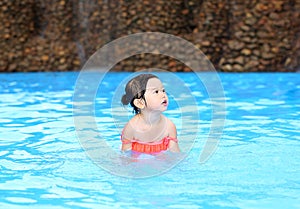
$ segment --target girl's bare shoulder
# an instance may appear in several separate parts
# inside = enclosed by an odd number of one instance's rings
[[[130,119],[124,127],[122,134],[124,138],[129,139],[133,139],[135,130],[136,130],[137,122],[137,118],[135,115],[134,117]]]
[[[177,136],[177,130],[175,125],[169,118],[165,117],[166,118],[168,130],[169,136],[174,137],[176,138]]]

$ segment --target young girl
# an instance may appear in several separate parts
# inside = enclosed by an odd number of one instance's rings
[[[157,153],[164,150],[169,150],[173,152],[180,152],[177,139],[177,132],[174,123],[162,114],[167,108],[168,104],[168,98],[162,83],[157,76],[150,74],[142,74],[135,77],[128,82],[125,88],[126,95],[125,93],[121,100],[124,106],[130,104],[133,108],[136,114],[125,126],[121,135],[122,145],[122,151],[130,150],[142,153]]]

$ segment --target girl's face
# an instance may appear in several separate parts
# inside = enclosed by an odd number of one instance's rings
[[[168,105],[168,98],[163,85],[161,81],[159,79],[155,78],[152,78],[148,80],[146,88],[145,96],[146,104],[146,108],[150,110],[157,110],[162,112],[166,110]]]

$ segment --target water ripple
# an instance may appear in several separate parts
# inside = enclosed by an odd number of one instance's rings
[[[180,78],[186,82],[198,104],[197,108],[186,101],[187,94],[170,95],[171,100],[177,99],[166,113],[177,125],[180,146],[190,142],[191,136],[196,130],[190,128],[199,123],[198,134],[186,158],[171,169],[159,176],[137,180],[115,176],[98,167],[86,154],[78,141],[74,125],[72,96],[77,74],[72,73],[56,73],[0,75],[0,116],[0,208],[7,208],[128,208],[299,208],[300,174],[300,135],[299,74],[220,74],[225,91],[226,97],[211,102],[204,87],[199,84],[193,74],[180,74]],[[93,130],[96,135],[99,131],[114,151],[118,152],[120,146],[119,135],[121,128],[131,115],[131,111],[118,104],[111,106],[116,87],[128,74],[117,73],[107,77],[101,90],[108,93],[95,98],[95,120],[98,130]],[[224,130],[218,148],[212,157],[203,164],[199,164],[199,157],[207,138],[211,125],[212,112],[211,105],[221,105],[220,101],[226,99],[226,111],[220,111],[219,115],[226,118]],[[89,110],[91,103],[84,103],[86,109],[82,109],[83,116]],[[182,122],[180,111],[185,111],[189,116]],[[195,109],[200,111],[199,118],[195,116]],[[80,115],[78,119],[84,121],[88,119]],[[132,163],[132,167],[137,170],[139,165]],[[121,165],[115,160],[119,170]],[[112,109],[117,119],[112,116]],[[91,129],[85,132],[90,135]],[[109,155],[102,160],[108,160]]]

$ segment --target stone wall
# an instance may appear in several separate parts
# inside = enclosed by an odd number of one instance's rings
[[[230,72],[271,71],[297,71],[300,67],[300,0],[171,0],[50,0],[0,0],[0,72],[31,71],[56,71],[79,70],[90,56],[103,45],[119,37],[139,32],[153,31],[167,33],[187,39],[204,52],[218,70]],[[143,69],[156,67],[172,71],[189,71],[189,68],[176,60],[162,55],[144,54],[134,56],[122,61],[113,68],[117,71],[135,71]]]

